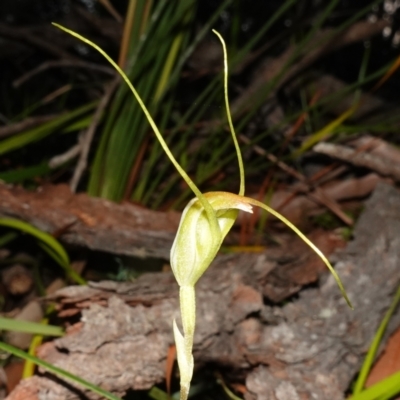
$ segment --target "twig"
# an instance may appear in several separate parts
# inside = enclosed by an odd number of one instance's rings
[[[49,115],[47,116],[33,117],[27,118],[20,122],[15,123],[7,126],[0,127],[0,139],[16,134],[27,129],[29,129],[42,124],[51,120],[57,117],[59,115]]]
[[[324,168],[320,171],[313,175],[309,180],[309,182],[314,184],[320,186],[332,180],[342,174],[348,170],[348,166],[334,162],[334,163]],[[376,138],[365,136],[360,137],[351,143],[357,147],[357,153],[373,150],[373,152],[376,148],[378,139]],[[385,147],[385,152],[384,156],[386,157],[388,152],[387,152],[386,148],[395,149],[385,142],[382,141],[382,143]],[[399,153],[396,151],[395,156],[396,162],[399,157]]]
[[[76,157],[81,153],[82,149],[84,134],[83,136],[82,131],[78,139],[78,143],[65,152],[59,155],[57,155],[51,158],[48,164],[50,168],[55,169]]]
[[[107,87],[103,96],[95,112],[91,123],[82,141],[80,156],[70,183],[71,192],[75,192],[78,185],[80,179],[87,165],[87,160],[91,144],[97,127],[99,123],[104,110],[107,106],[112,95],[114,91],[117,87],[120,81],[119,76],[117,76]]]
[[[267,152],[259,146],[255,145],[253,147],[254,151],[263,156],[275,164],[284,171],[299,180],[304,186],[305,184],[304,191],[309,197],[318,202],[322,204],[329,209],[338,217],[344,222],[348,225],[353,225],[353,220],[341,210],[340,205],[336,201],[332,199],[326,194],[324,190],[318,187],[311,185],[307,178],[303,175],[280,160],[272,154]],[[250,144],[250,140],[244,135],[239,135],[239,139],[246,144]],[[314,193],[310,191],[314,189]]]
[[[33,30],[29,28],[23,28],[11,27],[6,24],[0,24],[0,35],[10,38],[14,39],[18,39],[34,45],[39,48],[48,52],[60,58],[63,58],[80,62],[81,60],[77,57],[64,50],[58,46],[53,44],[47,40],[41,38],[34,35]]]
[[[100,2],[106,9],[114,18],[117,22],[121,23],[123,22],[123,18],[113,6],[109,0],[99,0],[99,4]]]
[[[400,165],[392,162],[393,161],[388,162],[384,158],[365,152],[360,152],[356,149],[353,149],[349,147],[325,142],[322,142],[313,147],[313,151],[323,154],[345,161],[354,165],[371,169],[385,176],[390,176],[400,182]]]
[[[87,27],[96,32],[102,36],[112,40],[117,44],[120,45],[122,32],[122,24],[107,17],[105,18],[101,17],[90,12],[83,7],[76,5],[74,7],[74,12],[83,20],[83,24]]]
[[[71,67],[84,68],[96,71],[115,76],[114,70],[108,67],[88,62],[83,61],[67,60],[63,60],[49,61],[45,62],[34,69],[23,75],[19,78],[13,81],[13,86],[16,88],[23,84],[37,74],[45,71],[51,68]]]
[[[72,90],[73,86],[70,84],[66,84],[55,90],[44,97],[38,102],[38,105],[44,105],[49,103],[56,99],[58,97],[66,93],[71,90]]]

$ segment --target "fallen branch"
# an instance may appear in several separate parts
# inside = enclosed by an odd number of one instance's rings
[[[67,185],[49,186],[40,188],[35,192],[29,192],[19,188],[12,188],[0,183],[0,216],[18,218],[30,223],[42,230],[50,233],[58,231],[63,232],[59,239],[63,242],[88,248],[93,250],[104,251],[116,254],[144,257],[168,258],[171,245],[179,223],[180,214],[175,212],[166,213],[153,211],[127,203],[118,204],[102,199],[92,198],[84,194],[73,195]]]
[[[366,152],[362,152],[357,149],[354,149],[346,146],[330,143],[322,142],[313,147],[313,151],[339,159],[360,167],[368,168],[384,176],[388,176],[392,177],[398,181],[400,181],[400,162],[398,165],[392,161],[377,155]]]
[[[156,212],[128,203],[118,204],[102,199],[89,197],[85,194],[73,194],[66,185],[40,187],[36,192],[30,192],[20,188],[11,187],[0,183],[0,216],[18,218],[30,223],[40,229],[50,233],[57,232],[63,232],[58,238],[64,243],[75,245],[99,251],[105,251],[115,254],[142,257],[152,257],[168,259],[171,245],[179,224],[180,213],[174,212]],[[374,189],[380,178],[375,174],[370,174],[364,177],[351,179],[340,182],[325,189],[327,196],[337,202],[351,198],[365,197]],[[319,211],[316,202],[302,195],[297,195],[294,200],[279,210],[294,223],[301,225],[310,214]],[[271,199],[270,206],[277,209],[296,189],[295,187],[286,191],[277,191]],[[239,217],[238,223],[242,222]]]

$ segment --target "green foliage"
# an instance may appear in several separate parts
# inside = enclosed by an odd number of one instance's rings
[[[9,232],[1,236],[0,237],[0,247],[3,247],[14,240],[18,237],[18,234],[15,232]]]
[[[141,0],[134,2],[135,6],[128,8],[131,14],[126,17],[132,19],[129,41],[129,49],[126,72],[130,80],[138,82],[137,90],[148,105],[153,116],[163,112],[167,115],[160,115],[160,119],[167,120],[172,108],[168,106],[174,97],[166,98],[166,89],[170,90],[176,85],[189,37],[189,28],[194,14],[196,2],[192,0],[186,0],[178,2],[159,2],[151,11],[151,19],[148,15],[147,0]],[[88,190],[90,194],[120,201],[124,195],[132,196],[129,180],[130,172],[142,148],[145,144],[148,130],[148,125],[145,117],[135,101],[128,94],[127,88],[123,84],[116,95],[105,122],[105,126],[91,172]],[[141,178],[140,187],[145,184],[146,176]]]
[[[373,363],[383,336],[390,320],[397,308],[400,302],[400,288],[399,286],[390,307],[386,313],[376,333],[369,349],[354,387],[352,400],[361,400],[374,399],[378,400],[389,399],[400,392],[400,386],[399,373],[397,373],[391,377],[383,381],[364,391],[363,388]],[[370,397],[372,392],[374,397]]]
[[[389,400],[395,398],[400,392],[400,372],[396,372],[389,377],[373,385],[367,389],[360,392],[350,397],[349,400]]]
[[[27,321],[11,319],[11,318],[0,317],[0,330],[12,331],[29,333],[38,335],[49,336],[63,336],[64,333],[61,327],[44,324],[31,322]]]
[[[0,172],[0,180],[9,183],[22,183],[28,180],[36,177],[45,175],[51,171],[47,161],[46,161],[39,164],[31,166],[21,168],[5,172]]]
[[[329,210],[325,212],[317,215],[312,218],[312,222],[317,226],[322,228],[328,230],[336,229],[342,225],[341,221],[331,212]]]
[[[88,112],[93,109],[96,103],[90,103],[57,118],[40,126],[11,137],[0,142],[0,155],[3,155],[7,153],[23,147],[27,145],[43,139],[48,136],[57,132],[59,132],[69,124],[76,122],[76,119],[81,117]]]
[[[85,280],[71,268],[69,258],[66,252],[59,242],[54,237],[47,233],[42,231],[27,223],[16,219],[8,218],[0,218],[0,226],[6,227],[18,230],[22,232],[27,233],[38,239],[38,245],[52,258],[66,271],[67,275],[77,283],[81,284],[85,284]]]
[[[64,379],[71,381],[75,384],[79,385],[109,400],[121,400],[121,399],[109,392],[81,378],[53,365],[46,362],[21,350],[0,341],[0,350],[10,353],[22,359],[30,361],[37,365],[58,376]]]

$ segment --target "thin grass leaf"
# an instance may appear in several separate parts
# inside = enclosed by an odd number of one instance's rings
[[[278,124],[262,132],[253,139],[250,145],[255,145],[270,135],[275,134],[286,127],[286,125],[291,123],[303,113],[308,113],[313,112],[317,109],[323,107],[328,110],[334,105],[341,102],[343,98],[357,90],[362,86],[384,75],[387,70],[390,66],[389,64],[368,75],[364,80],[355,82],[346,86],[346,87],[337,92],[321,98],[315,104],[309,105],[301,111],[297,111],[292,114],[288,115]],[[357,127],[347,127],[341,124],[341,131],[345,132],[359,132],[363,130],[369,130],[374,128],[369,124],[366,128],[361,125]],[[288,159],[292,159],[295,158],[295,152],[293,152]],[[386,122],[387,118],[383,117],[383,121]],[[269,149],[270,152],[274,152],[274,149]],[[397,112],[395,119],[399,117]],[[386,129],[386,127],[382,127],[382,131]],[[396,124],[397,120],[394,120],[393,123]]]
[[[219,373],[217,376],[217,381],[222,387],[228,398],[232,400],[242,400],[242,399],[234,394],[229,388],[224,381],[221,375]]]
[[[61,134],[80,131],[84,129],[89,127],[92,121],[93,117],[92,115],[88,115],[73,121],[72,123],[68,124],[68,126],[62,128]],[[102,121],[103,115],[100,119],[100,123]]]
[[[296,50],[272,81],[266,83],[260,86],[260,89],[253,96],[254,99],[252,108],[246,112],[246,115],[237,126],[237,130],[241,131],[246,124],[251,120],[256,112],[272,90],[285,76],[285,74],[289,67],[295,63],[299,57],[303,55],[302,51],[307,52],[312,50],[308,45],[313,35],[307,34],[298,44]],[[383,0],[375,0],[346,20],[343,23],[333,30],[331,34],[324,37],[323,41],[319,42],[318,45],[323,46],[331,40],[336,35],[348,28],[352,24],[367,14],[375,4],[379,4]],[[327,6],[322,14],[317,19],[311,31],[315,33],[317,27],[321,27],[330,15],[331,10],[337,5],[337,0],[332,0]],[[238,114],[240,114],[240,110],[234,110],[234,117]]]
[[[357,81],[360,82],[364,81],[367,74],[367,68],[369,63],[371,52],[371,47],[367,47],[364,51],[364,53],[363,58],[361,62],[360,69]],[[356,91],[354,97],[354,104],[360,103],[361,93],[362,95],[361,85]]]
[[[343,113],[334,120],[318,131],[309,137],[295,153],[294,151],[293,157],[296,157],[302,154],[320,141],[325,140],[330,137],[335,133],[337,128],[346,120],[351,117],[358,108],[359,104],[357,102],[349,109]]]
[[[396,398],[395,396],[397,396],[400,392],[400,384],[396,384],[398,385],[389,386],[385,389],[387,389],[384,394],[383,394],[376,400],[392,400]]]
[[[357,110],[360,106],[361,88],[361,84],[360,87],[356,90],[355,95],[354,102],[353,106],[346,111],[340,115],[333,121],[320,130],[309,137],[302,145],[293,155],[295,157],[302,154],[311,147],[316,144],[337,132],[336,130],[343,122],[351,117]],[[363,61],[362,59],[358,81],[359,83],[365,81],[366,72],[370,54],[370,48],[367,48],[364,54]]]
[[[70,112],[40,126],[19,134],[11,137],[0,142],[0,155],[2,155],[25,146],[32,143],[40,140],[52,134],[65,125],[71,122],[76,118],[93,109],[97,102],[92,102]]]
[[[48,174],[52,170],[49,166],[47,161],[46,161],[39,164],[31,166],[0,173],[0,180],[1,180],[7,183],[21,183],[27,180],[32,179],[36,177],[41,176]]]
[[[53,248],[60,258],[64,264],[69,264],[69,259],[67,254],[63,248],[56,239],[55,239],[49,234],[44,232],[25,222],[16,219],[6,218],[0,218],[0,225],[16,229],[29,234],[46,243]]]
[[[38,242],[38,245],[52,258],[61,266],[64,268],[67,273],[68,276],[76,283],[82,285],[86,285],[86,280],[81,277],[73,268],[71,268],[69,261],[66,265],[65,261],[60,257],[60,254],[51,246],[47,243],[43,242]]]
[[[67,254],[64,249],[58,241],[48,233],[44,232],[25,222],[19,220],[8,218],[0,218],[0,226],[3,226],[11,228],[16,229],[29,234],[33,236],[39,240],[39,244],[60,266],[64,268],[67,274],[77,283],[82,284],[86,284],[85,280],[81,277],[70,267],[70,263],[69,258]]]
[[[3,247],[14,240],[18,237],[18,233],[14,232],[9,232],[1,236],[0,237],[0,248]]]
[[[149,390],[147,394],[148,396],[149,397],[155,400],[171,400],[171,396],[159,388],[155,386]]]
[[[364,386],[370,370],[374,361],[377,352],[383,336],[386,330],[388,324],[393,314],[397,308],[400,301],[400,287],[399,287],[388,310],[385,315],[377,331],[376,332],[361,369],[355,385],[353,391],[353,395],[358,395],[362,390]]]
[[[379,382],[365,390],[357,394],[351,396],[348,400],[378,400],[389,399],[396,395],[396,394],[400,393],[400,371],[393,374],[387,378]]]
[[[172,71],[179,53],[180,48],[184,39],[184,35],[181,31],[173,40],[172,44],[167,57],[164,63],[164,67],[161,74],[158,84],[156,88],[153,100],[156,104],[159,101],[168,86]],[[186,23],[190,21],[190,13],[187,14],[182,22]]]
[[[68,260],[68,265],[66,261],[59,252],[46,242],[38,242],[39,246],[55,261],[60,265],[66,268],[67,264],[69,267],[69,262]]]
[[[13,331],[17,332],[21,332],[40,335],[47,336],[63,336],[64,332],[62,328],[55,326],[32,322],[27,321],[17,320],[10,318],[0,317],[0,330]]]
[[[133,25],[137,31],[138,29],[138,23],[134,24],[134,18],[137,4],[136,0],[130,0],[128,4],[128,8],[126,14],[124,24],[123,34],[121,42],[120,51],[118,59],[118,65],[122,68],[124,68],[128,52],[130,42],[133,38],[132,29]]]
[[[109,400],[121,400],[120,398],[109,392],[69,372],[58,367],[52,365],[44,361],[21,350],[7,344],[3,342],[0,342],[0,349],[4,351],[12,354],[22,359],[31,361],[37,365],[41,367],[63,379],[71,381],[75,384],[80,385],[85,388]]]
[[[398,56],[386,73],[374,86],[371,91],[373,92],[375,91],[383,85],[400,67],[400,56]]]

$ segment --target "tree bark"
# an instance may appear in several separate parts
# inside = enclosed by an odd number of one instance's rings
[[[130,203],[118,204],[102,199],[89,197],[85,194],[74,195],[66,185],[48,186],[41,187],[35,192],[29,192],[21,188],[0,184],[0,217],[9,217],[21,219],[48,233],[54,233],[59,239],[68,244],[85,247],[93,250],[109,252],[116,254],[140,257],[169,258],[169,253],[175,233],[179,224],[180,213],[174,212],[156,212]]]
[[[294,293],[311,279],[300,280],[315,261],[306,250],[297,251],[290,243],[284,248],[273,249],[263,254],[226,255],[219,257],[197,284],[197,328],[194,347],[195,365],[200,368],[211,363],[215,368],[224,367],[246,376],[246,400],[293,400],[300,399],[341,400],[360,366],[366,351],[399,283],[400,241],[399,192],[391,186],[379,184],[356,225],[353,241],[349,243],[346,249],[335,255],[336,267],[355,309],[349,309],[339,291],[333,277],[317,268],[312,269],[314,276],[320,275],[319,282],[305,288],[287,303],[273,304],[283,292],[288,296]],[[39,350],[39,357],[120,395],[129,389],[147,389],[164,380],[167,350],[172,343],[172,318],[179,320],[177,284],[170,273],[144,274],[133,282],[122,283],[110,282],[91,283],[88,287],[69,287],[58,291],[52,299],[56,301],[61,317],[82,312],[81,321],[64,337],[45,344]],[[79,390],[53,378],[48,373],[22,381],[7,400],[20,399],[22,394],[33,393],[42,399],[79,399]],[[399,322],[398,313],[389,326],[388,333],[392,332]],[[92,394],[84,393],[91,399],[98,398]]]

